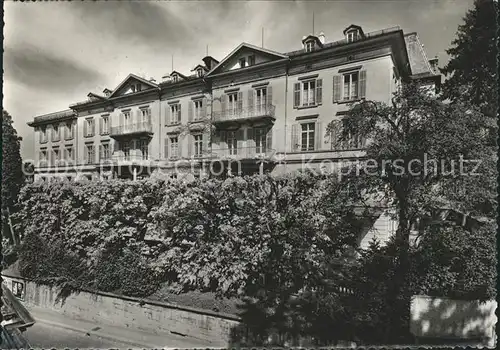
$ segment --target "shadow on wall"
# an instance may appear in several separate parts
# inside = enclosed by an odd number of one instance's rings
[[[465,342],[473,344],[482,344],[488,346],[495,346],[495,327],[497,319],[495,312],[497,305],[496,301],[487,301],[482,303],[478,301],[458,300],[425,296],[413,296],[411,306],[411,315],[410,332],[419,339],[420,344],[429,343],[429,344],[442,343],[461,343]]]

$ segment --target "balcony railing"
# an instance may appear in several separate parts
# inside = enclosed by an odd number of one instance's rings
[[[149,122],[143,122],[139,123],[125,125],[122,125],[114,127],[111,127],[110,131],[110,135],[113,136],[118,136],[134,134],[140,134],[142,133],[151,134],[153,133],[152,128],[152,124]]]
[[[221,111],[217,111],[213,113],[213,118],[214,122],[237,121],[237,120],[252,119],[260,118],[264,117],[275,118],[275,106],[270,104],[260,105],[239,109],[238,108],[232,109],[228,109]]]
[[[106,159],[101,159],[101,162],[142,162],[151,160],[149,156],[147,155],[114,155],[110,158]]]
[[[212,153],[213,157],[223,159],[236,159],[234,160],[243,159],[269,159],[275,154],[275,150],[270,148],[266,148],[253,146],[254,147],[241,147],[231,148],[213,149]]]

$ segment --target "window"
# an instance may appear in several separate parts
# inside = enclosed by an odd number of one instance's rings
[[[54,124],[53,127],[52,141],[59,141],[60,139],[60,133],[59,124]]]
[[[262,128],[258,128],[254,129],[254,138],[256,149],[256,153],[258,154],[267,152],[266,151],[266,129]]]
[[[267,88],[259,88],[261,89],[256,89],[256,104],[257,110],[264,109],[267,104]]]
[[[240,58],[239,61],[240,68],[244,68],[246,65],[246,58]]]
[[[72,122],[68,122],[67,124],[66,122],[66,126],[65,131],[66,129],[65,136],[66,134],[66,139],[73,139],[74,137],[75,125],[76,124]]]
[[[124,111],[123,113],[123,117],[124,125],[129,125],[131,122],[131,115],[130,111]]]
[[[302,105],[305,106],[309,106],[314,105],[316,104],[315,97],[315,80],[311,80],[313,81],[306,81],[302,83]]]
[[[47,150],[45,149],[41,150],[40,151],[39,157],[40,165],[41,167],[46,166],[47,156]]]
[[[130,142],[128,141],[124,141],[120,142],[121,149],[123,153],[123,160],[130,160]]]
[[[203,100],[199,99],[201,100],[197,100],[193,101],[194,105],[194,118],[195,120],[203,118]]]
[[[230,93],[232,94],[228,94],[228,110],[231,112],[236,113],[238,110],[238,94],[236,93]]]
[[[310,151],[314,150],[315,132],[315,123],[303,123],[305,124],[301,124],[301,150],[304,151]]]
[[[347,42],[352,42],[357,40],[358,38],[358,31],[356,30],[352,30],[354,31],[349,31],[346,35]]]
[[[90,144],[87,144],[86,146],[86,150],[85,159],[87,164],[93,164],[95,161],[95,154],[94,145]]]
[[[142,90],[142,87],[140,83],[139,82],[136,86],[136,91],[138,92]]]
[[[139,143],[138,147],[140,150],[142,155],[142,159],[146,161],[149,157],[149,144],[147,140],[142,139],[137,142]]]
[[[74,160],[74,151],[72,146],[67,146],[66,149],[66,159],[71,161]]]
[[[353,100],[358,98],[359,94],[359,76],[358,72],[354,72],[352,73],[344,74],[343,77],[343,87],[344,85],[343,92],[343,99],[346,100]]]
[[[175,137],[170,137],[170,156],[173,158],[177,158],[179,155],[179,149],[178,138],[177,136]]]
[[[89,137],[94,136],[94,118],[89,118],[85,120],[85,129],[84,131],[85,137]]]
[[[101,146],[101,151],[100,158],[103,160],[107,160],[111,158],[110,144],[108,143],[103,143]]]
[[[144,109],[140,109],[140,114],[142,119],[141,120],[142,123],[149,123],[150,121],[151,110],[148,108],[142,108]]]
[[[60,159],[60,152],[59,148],[54,148],[53,151],[53,156],[52,165],[58,166]]]
[[[181,122],[181,108],[180,104],[173,104],[170,106],[171,114],[171,124],[176,124]]]
[[[305,43],[305,48],[306,52],[312,52],[314,49],[314,41],[312,40],[310,40]]]
[[[203,77],[203,69],[199,68],[198,70],[197,68],[197,76],[199,77]]]
[[[109,116],[103,116],[101,117],[100,134],[103,135],[108,135],[109,133]]]
[[[46,143],[48,141],[47,134],[47,129],[44,125],[43,127],[40,127],[40,143]]]
[[[228,131],[226,134],[226,141],[230,155],[236,155],[237,153],[237,142],[236,131]]]
[[[172,80],[172,82],[176,83],[177,81],[178,83],[178,76],[175,74],[171,76]]]
[[[194,135],[194,156],[196,157],[200,157],[202,156],[203,148],[203,135],[199,134],[198,135]]]
[[[251,66],[255,65],[255,57],[256,56],[252,55],[248,57],[248,65]]]

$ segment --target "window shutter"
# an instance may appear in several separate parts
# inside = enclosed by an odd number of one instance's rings
[[[191,134],[187,134],[186,136],[188,144],[188,157],[191,157],[193,153],[193,148],[194,138]]]
[[[237,141],[237,146],[239,150],[242,150],[243,146],[244,139],[243,141],[244,135],[244,130],[241,128],[237,130],[235,134]]]
[[[298,107],[300,104],[300,83],[295,83],[294,86],[294,107]]]
[[[319,105],[323,104],[322,103],[322,79],[317,79],[316,82],[316,103]]]
[[[191,122],[192,122],[194,118],[193,115],[193,109],[194,101],[188,101],[188,121]]]
[[[92,118],[92,136],[96,135],[95,134],[95,120],[96,119]]]
[[[226,94],[222,94],[221,97],[221,109],[223,113],[223,116],[224,114],[227,109],[227,100],[228,96]]]
[[[273,129],[271,128],[270,127],[266,135],[266,147],[267,149],[263,151],[267,152],[267,151],[272,149],[272,142],[273,136],[272,138],[273,133]]]
[[[249,91],[248,89],[248,107],[249,111],[253,111],[254,109],[254,99],[255,91],[254,89],[250,89]]]
[[[227,134],[225,130],[221,130],[220,133],[220,141],[226,144],[227,147]]]
[[[202,117],[205,118],[207,117],[207,106],[208,100],[205,96],[202,100]]]
[[[238,96],[237,99],[238,97],[237,105],[238,111],[240,111],[241,112],[243,108],[243,94],[240,90],[240,92],[238,92]]]
[[[321,122],[319,121],[318,120],[315,124],[315,150],[319,150],[322,148],[321,145],[321,141],[323,138],[321,127]]]
[[[103,117],[99,118],[99,134],[102,135],[103,133]]]
[[[120,113],[119,121],[119,125],[120,127],[124,126],[124,113]]]
[[[42,137],[43,133],[42,134],[42,129],[37,127],[36,130],[38,131],[39,135],[39,142],[42,143],[43,141]]]
[[[247,140],[254,140],[254,128],[250,127],[247,130]]]
[[[297,151],[299,147],[298,138],[298,124],[294,124],[292,125],[291,134],[291,151],[293,152]]]
[[[152,117],[151,109],[148,108],[147,111],[147,119],[146,121],[149,126],[151,123],[151,115]]]
[[[210,146],[211,140],[210,135],[210,131],[207,131],[203,133],[203,148],[202,153],[207,155],[211,154],[209,152],[211,147]]]
[[[167,125],[171,124],[170,107],[168,104],[165,108],[165,125]]]
[[[85,146],[84,153],[84,162],[87,163],[88,163],[88,159],[89,149],[88,147],[90,146],[87,146],[89,145]]]
[[[337,76],[333,76],[333,103],[340,101],[341,97],[341,76],[339,75],[335,75]]]
[[[266,94],[267,92],[267,99],[266,103],[268,106],[273,104],[272,98],[273,100],[272,90],[272,86],[268,86],[267,89]]]
[[[85,137],[88,136],[88,120],[86,120],[88,119],[84,120],[84,135]]]
[[[366,96],[366,70],[363,70],[359,72],[359,97],[361,98],[365,98]]]
[[[181,122],[182,116],[181,109],[181,105],[179,102],[178,107],[178,109],[176,122],[179,123]]]
[[[330,146],[332,150],[338,149],[337,148],[337,144],[336,146],[337,140],[337,130],[336,125],[332,125],[333,127],[331,128],[330,135]]]
[[[120,150],[120,145],[119,141],[114,141],[114,152],[119,152]]]
[[[103,153],[103,145],[99,145],[99,161],[104,158]]]
[[[169,138],[167,138],[169,137],[165,138],[164,143],[164,158],[167,159],[168,159],[168,155],[169,151],[168,153],[169,143]]]

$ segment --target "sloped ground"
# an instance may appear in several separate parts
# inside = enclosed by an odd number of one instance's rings
[[[184,306],[204,309],[239,316],[240,310],[237,306],[240,302],[237,298],[229,299],[217,299],[214,293],[209,292],[205,293],[197,291],[193,291],[177,294],[171,291],[167,283],[164,283],[160,289],[152,295],[146,298],[149,300],[159,301]]]

